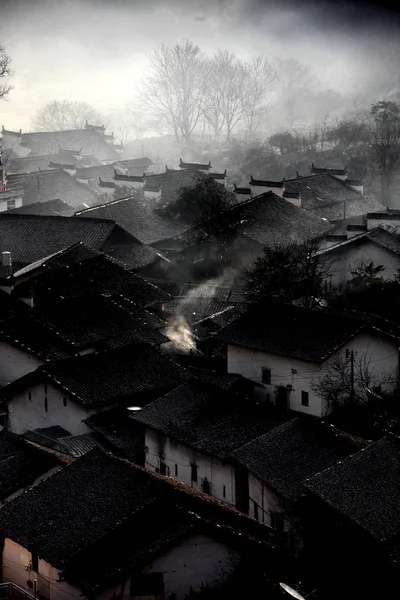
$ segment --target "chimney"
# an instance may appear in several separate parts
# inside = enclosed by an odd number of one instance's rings
[[[12,263],[11,252],[7,251],[5,251],[1,253],[1,267],[2,265],[3,276],[4,276],[8,277],[12,275]]]

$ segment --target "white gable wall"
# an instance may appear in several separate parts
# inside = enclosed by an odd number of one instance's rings
[[[82,421],[98,411],[91,409],[87,409],[59,388],[50,383],[46,384],[40,383],[14,396],[8,403],[8,428],[15,433],[21,434],[29,430],[59,425],[74,435],[89,433],[89,429]],[[47,411],[44,403],[47,397]],[[63,403],[66,398],[66,407]]]
[[[363,243],[350,244],[327,253],[324,255],[329,265],[332,276],[332,283],[336,285],[343,284],[352,278],[352,274],[362,263],[366,264],[373,262],[375,266],[382,265],[386,268],[380,275],[386,280],[391,280],[395,279],[400,268],[400,256],[383,248],[372,242],[367,241]]]
[[[244,348],[228,345],[228,372],[240,374],[259,383],[262,383],[262,367],[271,369],[271,386],[283,386],[292,385],[292,390],[288,393],[289,409],[319,417],[326,415],[327,409],[322,400],[311,389],[312,380],[323,377],[328,366],[328,361],[321,366],[313,363]],[[346,357],[346,349],[357,351],[356,359],[366,353],[371,361],[370,367],[379,378],[383,378],[385,374],[394,374],[397,366],[397,359],[398,351],[396,343],[373,333],[364,333],[356,336],[338,351],[331,359],[336,356]],[[309,392],[309,406],[302,406],[301,401],[301,391]],[[290,336],[290,331],[282,334]]]
[[[0,385],[5,385],[23,376],[39,367],[43,362],[28,352],[10,344],[11,343],[5,342],[0,342]]]
[[[145,457],[145,467],[151,471],[159,470],[161,459],[168,468],[167,475],[176,480],[201,490],[203,481],[206,477],[210,485],[211,495],[231,505],[235,505],[235,478],[233,466],[223,463],[216,458],[195,451],[176,442],[149,428],[146,428],[145,439],[146,452]],[[191,477],[192,472],[191,464],[197,465],[197,482],[192,482]]]

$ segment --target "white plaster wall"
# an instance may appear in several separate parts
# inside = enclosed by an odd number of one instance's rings
[[[361,244],[350,244],[341,248],[327,253],[325,257],[329,265],[332,276],[332,282],[336,285],[343,284],[351,278],[352,274],[361,263],[367,264],[372,261],[375,266],[382,265],[386,268],[381,275],[384,279],[389,280],[395,279],[400,268],[400,257],[392,252],[386,250],[371,242],[366,242]]]
[[[253,474],[249,472],[249,517],[256,518],[258,513],[258,521],[272,527],[271,516],[272,513],[284,513],[283,509],[280,504],[278,498],[274,492],[270,489],[259,479]],[[253,503],[256,503],[258,507],[258,511],[257,511]]]
[[[115,184],[118,185],[135,189],[142,189],[144,186],[144,182],[131,181],[127,180],[115,180]]]
[[[323,410],[320,398],[316,397],[310,387],[312,378],[321,376],[321,370],[319,366],[307,362],[229,345],[228,348],[228,373],[238,373],[261,384],[262,382],[262,367],[271,369],[271,384],[275,386],[283,386],[292,385],[292,391],[289,392],[289,403],[290,409],[316,416],[322,416]],[[305,391],[309,393],[309,406],[304,408],[301,404],[301,391]],[[270,399],[274,402],[273,396],[270,392]],[[297,370],[296,374],[292,373],[292,369]]]
[[[44,363],[31,354],[12,345],[7,342],[0,342],[0,385],[5,385],[13,381],[34,370]]]
[[[8,206],[7,204],[8,200],[12,201],[12,199],[15,203],[15,204],[13,208],[18,208],[22,206],[22,197],[20,196],[15,197],[11,196],[7,199],[5,199],[1,198],[0,203],[0,212],[3,212],[8,210]]]
[[[231,505],[235,505],[235,478],[233,466],[223,463],[219,460],[193,450],[169,439],[150,428],[146,428],[145,443],[147,450],[145,457],[145,467],[154,472],[160,465],[160,453],[163,457],[163,461],[169,468],[169,477],[187,484],[197,489],[202,489],[202,483],[205,477],[210,482],[211,495]],[[197,483],[191,481],[191,464],[197,464]]]
[[[41,383],[31,387],[12,398],[8,403],[8,426],[10,430],[18,434],[21,434],[28,430],[31,430],[58,425],[75,435],[89,432],[89,429],[82,421],[87,418],[96,411],[86,409],[65,393],[50,383],[47,384],[47,392],[46,389],[46,384]],[[64,406],[63,397],[67,398],[67,406]],[[45,400],[46,396],[48,410],[45,412]],[[29,392],[32,396],[29,400]]]
[[[238,558],[227,546],[205,535],[197,535],[189,538],[169,550],[144,569],[144,573],[162,572],[164,576],[165,595],[176,594],[177,600],[183,600],[191,587],[197,589],[204,585],[209,585],[226,580],[233,570]]]
[[[253,197],[272,191],[275,194],[281,197],[283,196],[284,188],[282,187],[262,186],[254,185],[250,185],[250,187],[252,191]]]
[[[3,552],[3,581],[11,581],[29,592],[33,591],[27,586],[27,582],[30,578],[27,569],[31,562],[31,556],[30,552],[18,544],[6,537]]]
[[[311,389],[312,380],[323,377],[329,365],[329,360],[320,366],[308,362],[228,345],[228,372],[241,374],[248,378],[261,383],[262,375],[262,366],[271,369],[271,384],[276,386],[283,385],[291,385],[292,389],[289,393],[289,405],[292,410],[316,416],[322,416],[326,414],[327,408],[318,396]],[[398,349],[395,343],[373,333],[364,333],[356,336],[340,349],[330,360],[333,360],[335,356],[346,356],[346,349],[357,351],[356,359],[366,353],[371,362],[370,367],[378,379],[383,379],[387,374],[394,375],[397,364]],[[307,407],[301,405],[301,391],[309,392],[309,406]],[[292,369],[298,372],[292,373]]]

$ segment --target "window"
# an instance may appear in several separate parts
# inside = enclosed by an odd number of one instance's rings
[[[258,521],[259,519],[259,510],[258,512],[259,507],[257,503],[254,501],[253,500],[254,517],[254,519]]]
[[[15,200],[7,200],[7,210],[13,209],[16,208],[16,204]]]
[[[178,475],[178,466],[179,465],[175,464],[175,477],[179,476]]]
[[[302,391],[301,394],[301,405],[304,406],[308,407],[309,405],[309,393],[305,391]]]
[[[226,487],[227,486],[223,485],[223,498],[227,497],[226,496]]]
[[[65,397],[63,397],[63,403],[64,407],[67,407],[67,398]]]
[[[262,368],[262,383],[270,385],[271,383],[271,369],[263,367]]]
[[[44,400],[45,412],[48,412],[48,401],[46,396]]]
[[[167,475],[167,465],[162,461],[160,461],[160,474],[163,475]]]
[[[47,394],[47,382],[46,384],[45,382],[44,387],[45,394]]]
[[[192,483],[197,483],[198,479],[197,469],[197,465],[193,464],[191,464],[191,479]]]
[[[205,477],[202,484],[202,491],[206,494],[211,494],[211,488],[210,483],[206,477]]]
[[[282,513],[271,513],[271,527],[275,529],[278,532],[283,533],[284,531],[284,517]]]
[[[31,401],[32,397],[31,392],[28,392],[28,400]]]
[[[34,553],[32,553],[31,556],[31,567],[33,571],[38,572],[38,555]]]

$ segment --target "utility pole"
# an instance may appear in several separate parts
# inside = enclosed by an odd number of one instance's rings
[[[352,350],[348,350],[347,348],[346,353],[346,358],[350,358],[350,402],[353,403],[354,401],[354,351]]]

